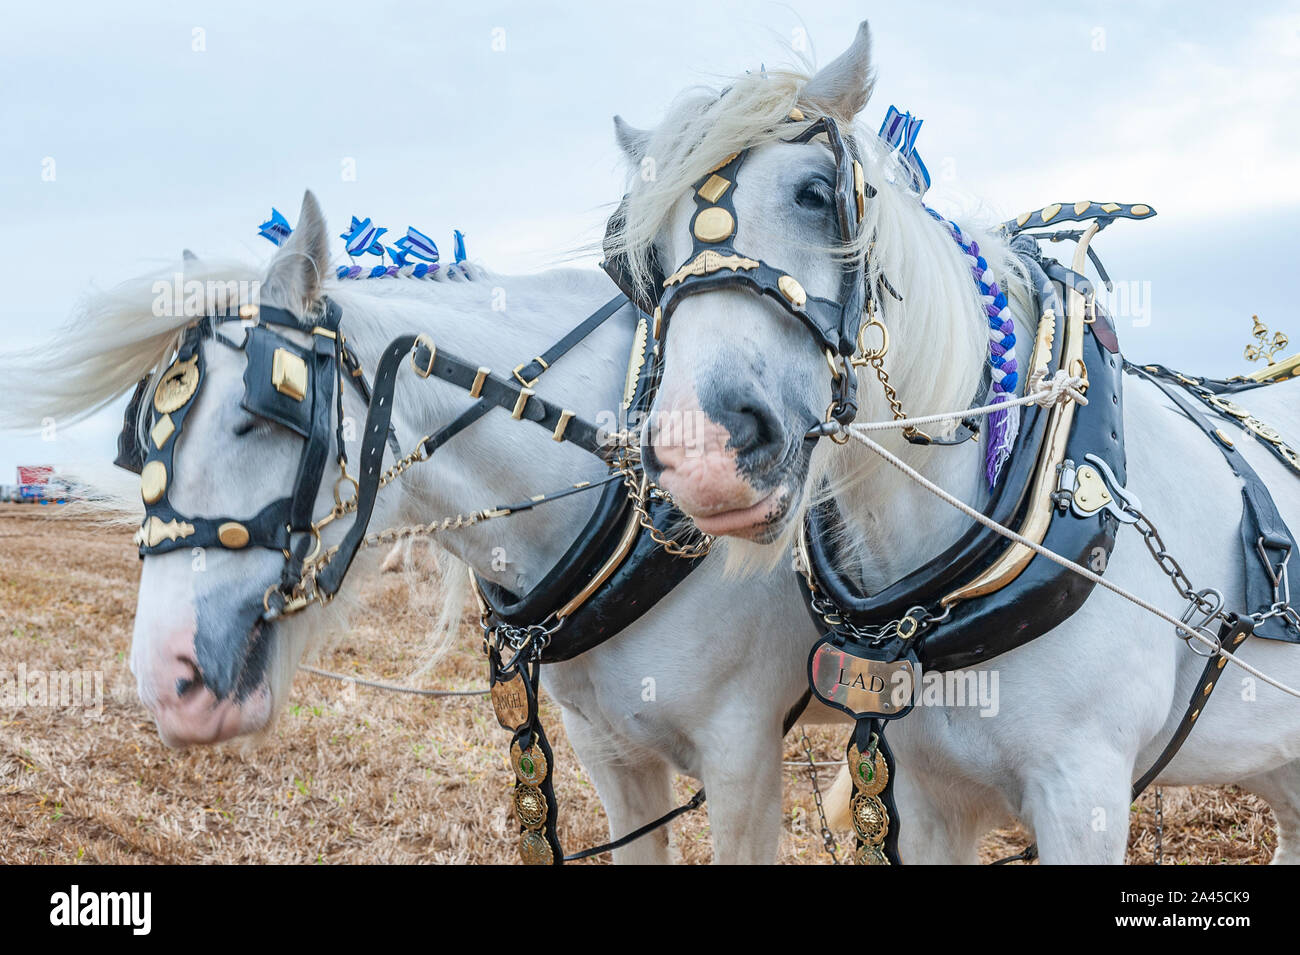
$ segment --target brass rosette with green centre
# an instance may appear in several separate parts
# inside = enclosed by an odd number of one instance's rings
[[[537,746],[531,746],[524,750],[516,740],[511,747],[511,763],[517,778],[522,785],[540,787],[547,777],[548,765],[545,756]]]
[[[526,865],[551,865],[554,860],[553,852],[545,836],[540,832],[529,830],[522,833],[519,844],[519,849],[521,862]]]
[[[863,844],[858,847],[853,857],[856,865],[890,865],[890,862],[881,846]]]
[[[851,808],[852,822],[856,835],[864,842],[876,847],[883,842],[889,830],[889,816],[887,808],[879,796],[856,793],[852,799]]]
[[[529,785],[519,785],[515,788],[513,801],[516,815],[520,825],[529,830],[538,830],[545,824],[548,812],[547,802],[544,794],[539,788]]]
[[[877,746],[874,736],[868,753],[862,754],[854,744],[849,747],[848,766],[856,791],[868,796],[877,796],[885,790],[889,781],[889,771],[886,759]]]

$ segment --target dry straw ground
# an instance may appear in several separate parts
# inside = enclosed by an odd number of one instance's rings
[[[300,673],[290,707],[262,747],[175,752],[163,747],[138,700],[127,662],[139,564],[127,533],[82,527],[51,508],[0,504],[0,670],[102,670],[106,695],[101,718],[87,718],[81,711],[33,706],[0,710],[0,863],[338,863],[361,862],[514,863],[515,841],[505,807],[511,777],[504,758],[505,741],[485,698],[428,701],[342,685]],[[1262,801],[1231,787],[1164,791],[1166,862],[1263,863],[1276,843],[1270,815]],[[420,622],[408,605],[400,574],[366,581],[367,613],[349,638],[319,662],[328,669],[395,681],[405,680],[418,665]],[[567,848],[584,847],[607,838],[605,819],[596,794],[564,737],[557,710],[548,700],[542,709],[556,747],[562,838]],[[779,856],[783,863],[824,864],[806,772],[788,766],[785,789],[786,831]],[[445,688],[480,688],[485,672],[468,627],[459,643],[424,681]],[[701,864],[712,857],[707,815],[699,811],[673,824],[675,845],[683,861]],[[1129,862],[1152,861],[1153,801],[1148,795],[1134,808]],[[985,860],[1023,848],[1024,832],[1009,828],[990,835],[982,846]],[[818,759],[837,759],[843,731],[818,728],[810,733]],[[802,758],[794,735],[785,744],[785,760]],[[679,778],[676,791],[685,799],[696,784]]]

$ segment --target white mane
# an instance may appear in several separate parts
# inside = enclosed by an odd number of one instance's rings
[[[877,314],[889,329],[892,344],[884,366],[910,416],[966,408],[977,395],[988,356],[988,330],[984,307],[966,257],[943,225],[931,216],[910,186],[910,176],[874,132],[849,117],[831,115],[860,146],[866,180],[877,191],[867,202],[863,227],[851,248],[826,251],[864,262],[869,286],[876,289]],[[653,174],[631,168],[623,226],[610,236],[610,252],[624,254],[637,283],[651,282],[654,242],[666,225],[674,205],[708,170],[741,149],[795,136],[827,111],[823,104],[808,102],[802,94],[810,76],[799,71],[769,71],[738,76],[725,92],[697,88],[686,91],[671,105],[665,118],[649,135],[644,154]],[[1005,242],[985,224],[960,221],[962,232],[975,237],[998,282],[1013,303],[1019,339],[1031,342],[1036,324],[1023,271]],[[808,485],[834,495],[877,474],[882,462],[873,454],[856,446],[813,458],[821,464]],[[859,369],[859,420],[881,420],[892,416],[872,369]],[[763,567],[780,558],[784,547],[752,548],[733,544],[728,549],[733,569]],[[793,124],[786,119],[796,107],[809,119]],[[882,289],[882,276],[900,294],[901,302]],[[891,432],[885,441],[901,447],[902,438]],[[791,521],[788,536],[796,531],[800,521]]]

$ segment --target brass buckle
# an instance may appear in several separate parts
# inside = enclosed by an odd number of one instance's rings
[[[436,347],[429,335],[421,333],[416,338],[410,360],[413,369],[421,378],[428,378],[432,373],[434,361],[436,357]],[[415,360],[415,350],[422,344],[426,345],[430,353],[427,367],[421,367]]]
[[[520,384],[525,388],[532,388],[544,372],[549,369],[549,365],[540,356],[536,356],[530,361],[537,362],[543,370],[531,380],[525,380],[521,374],[522,369],[531,362],[525,362],[521,363],[513,369],[513,375]]]

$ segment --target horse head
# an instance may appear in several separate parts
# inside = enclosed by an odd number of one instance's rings
[[[952,311],[980,306],[956,247],[921,205],[899,160],[852,123],[870,96],[873,80],[870,33],[865,21],[848,50],[811,77],[771,71],[742,76],[720,94],[690,94],[677,102],[660,128],[642,132],[616,121],[619,142],[635,164],[631,187],[606,247],[655,314],[665,358],[662,385],[642,436],[647,472],[703,530],[764,544],[788,540],[815,486],[823,484],[833,457],[821,437],[858,416],[888,417],[892,408],[865,358],[886,348],[884,327],[892,340],[891,387],[912,394],[913,414],[964,406],[978,383],[981,330],[975,321],[952,328]],[[937,261],[942,274],[928,291],[916,275]]]

